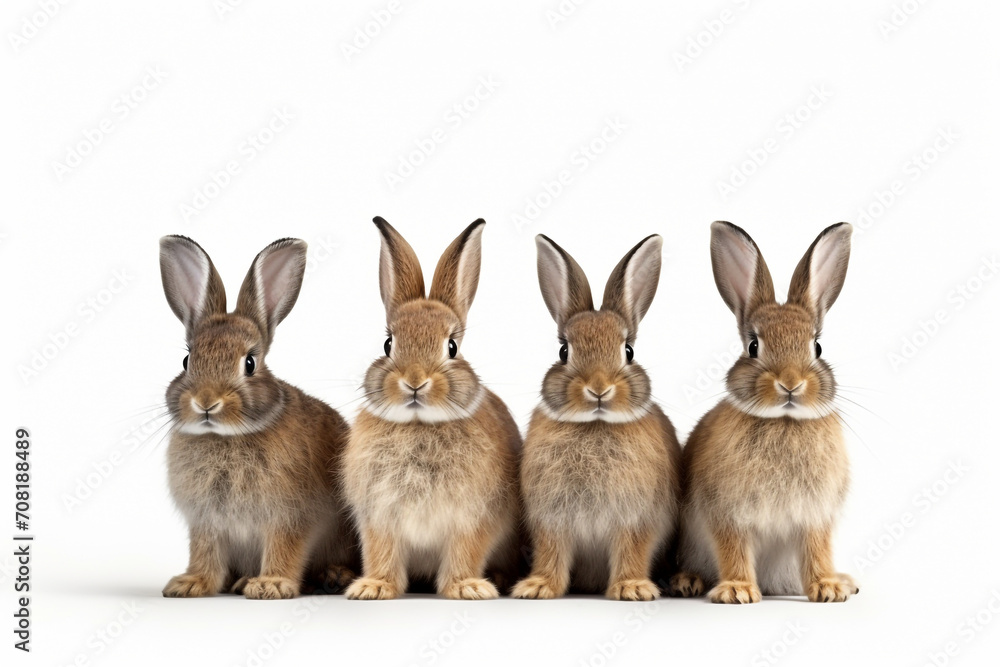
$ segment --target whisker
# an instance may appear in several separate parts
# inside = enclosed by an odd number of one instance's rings
[[[832,413],[836,418],[840,424],[852,432],[857,439],[873,458],[880,464],[884,465],[882,460],[868,444],[839,412],[835,411]]]
[[[889,425],[889,422],[884,419],[878,414],[860,403],[842,395],[835,396],[834,402],[841,401],[846,401],[850,403],[867,412],[878,419],[884,424]]]

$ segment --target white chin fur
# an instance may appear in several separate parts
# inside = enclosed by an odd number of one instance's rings
[[[602,421],[608,423],[627,423],[639,420],[649,413],[649,403],[639,409],[630,409],[622,411],[613,411],[603,410],[599,411],[556,413],[543,401],[538,407],[550,420],[561,422],[582,423]]]
[[[224,436],[230,436],[245,435],[258,432],[263,430],[269,425],[266,423],[258,423],[252,422],[246,423],[238,427],[226,424],[206,424],[202,422],[191,424],[184,424],[178,427],[178,431],[185,434],[196,435],[212,434]]]
[[[726,396],[729,403],[745,414],[760,418],[769,419],[786,417],[800,420],[819,419],[834,413],[834,407],[829,405],[819,406],[807,406],[797,405],[791,409],[783,406],[763,406],[750,404],[736,399],[731,396]]]
[[[364,409],[374,416],[384,420],[396,423],[415,423],[432,424],[465,419],[472,417],[480,408],[485,397],[485,390],[481,387],[469,405],[461,408],[453,406],[446,408],[435,406],[424,406],[416,408],[396,404],[389,406],[376,407],[370,403],[366,405]]]
[[[271,407],[269,411],[262,419],[242,422],[239,426],[217,423],[207,424],[203,422],[179,424],[177,431],[184,434],[197,435],[213,434],[227,437],[234,436],[246,435],[263,431],[273,424],[282,410],[283,401],[279,401]]]

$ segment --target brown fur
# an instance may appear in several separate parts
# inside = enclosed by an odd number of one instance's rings
[[[826,229],[810,247],[793,277],[788,304],[775,304],[772,280],[756,245],[744,231],[728,223],[715,223],[713,230],[713,266],[721,295],[736,315],[745,344],[758,340],[758,357],[742,356],[726,377],[729,397],[706,414],[695,427],[684,449],[684,499],[679,556],[683,571],[672,579],[673,593],[686,596],[701,594],[704,582],[714,587],[708,594],[713,603],[753,603],[765,595],[805,594],[813,601],[842,601],[857,590],[850,577],[834,572],[831,558],[830,535],[849,485],[849,465],[839,418],[832,404],[837,389],[831,369],[814,351],[823,315],[840,291],[846,269],[850,227],[836,226]],[[813,252],[821,242],[826,260],[812,262]]]
[[[275,325],[290,310],[300,284],[292,276],[289,295],[270,313],[259,313],[254,306],[259,302],[245,281],[237,313],[226,314],[223,283],[203,250],[188,238],[166,237],[163,242],[165,287],[174,312],[192,313],[187,335],[190,351],[186,370],[174,379],[167,390],[167,403],[174,425],[167,456],[171,494],[190,525],[190,562],[186,573],[173,578],[163,591],[168,598],[211,595],[230,590],[259,600],[295,597],[307,577],[310,585],[342,585],[352,578],[351,568],[357,569],[357,540],[344,508],[338,473],[349,430],[345,421],[332,408],[273,376],[264,363]],[[210,269],[202,305],[192,302],[192,288],[179,286],[186,278],[180,274],[202,258]],[[213,409],[211,430],[203,425],[204,413],[195,410],[192,401]],[[257,367],[251,376],[244,373],[243,360],[250,351],[256,355]],[[267,252],[291,247],[283,240],[264,250],[255,262],[267,260]],[[305,245],[300,243],[301,256],[284,261],[304,261]],[[256,280],[253,266],[247,282]]]
[[[383,239],[380,280],[391,343],[390,354],[374,361],[365,378],[366,407],[358,415],[345,456],[345,490],[362,535],[364,576],[347,589],[351,599],[391,599],[405,593],[411,579],[433,580],[439,594],[455,599],[484,599],[498,596],[497,586],[483,577],[488,569],[503,571],[507,580],[518,559],[519,500],[517,474],[521,440],[517,426],[503,402],[480,384],[470,365],[459,355],[449,357],[449,339],[461,346],[466,315],[478,282],[482,220],[474,223],[450,245],[438,264],[429,299],[423,297],[423,283],[418,261],[410,246],[386,221],[376,218]]]
[[[532,573],[515,587],[513,596],[532,599],[560,597],[573,587],[586,592],[604,591],[609,598],[623,600],[651,600],[659,595],[658,587],[649,579],[653,558],[662,552],[674,530],[679,501],[680,448],[671,422],[651,400],[649,380],[639,364],[626,360],[625,346],[634,343],[638,324],[652,300],[659,273],[659,237],[647,238],[626,255],[609,280],[601,312],[593,311],[588,280],[571,256],[549,239],[539,237],[539,274],[542,293],[569,351],[565,362],[552,365],[543,382],[542,405],[534,412],[524,446],[521,477],[527,523],[535,546]],[[629,264],[638,255],[639,266]]]
[[[674,528],[678,503],[680,448],[670,422],[657,408],[646,417],[628,424],[556,422],[536,410],[526,437],[521,477],[527,520],[535,548],[532,575],[515,589],[516,597],[558,597],[569,591],[571,568],[575,574],[572,584],[582,592],[606,591],[611,598],[622,599],[615,585],[626,580],[648,579],[654,556],[663,549]],[[651,599],[656,587],[649,581],[643,589],[650,595],[635,599]]]

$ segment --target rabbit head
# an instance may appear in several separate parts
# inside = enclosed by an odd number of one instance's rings
[[[386,310],[387,338],[384,344],[385,355],[375,360],[368,370],[364,383],[367,410],[379,418],[398,423],[434,423],[466,418],[476,411],[483,399],[484,390],[472,368],[461,354],[467,315],[478,286],[481,262],[481,237],[486,221],[478,219],[466,228],[448,247],[438,262],[429,293],[426,297],[421,266],[411,246],[390,224],[379,216],[373,220],[381,235],[379,278],[381,296]]]
[[[538,277],[544,301],[557,325],[561,359],[551,367],[543,381],[541,409],[553,420],[568,422],[630,422],[647,414],[651,405],[650,383],[647,374],[633,358],[638,326],[648,309],[657,289],[661,265],[662,239],[657,235],[648,236],[628,252],[613,271],[607,283],[601,310],[595,311],[590,285],[581,267],[566,251],[546,236],[540,234],[536,239],[538,254]]]
[[[282,239],[269,245],[256,256],[241,287],[234,313],[228,313],[224,285],[208,254],[195,241],[182,236],[166,236],[160,240],[160,261],[162,281],[168,303],[185,327],[188,354],[183,361],[183,370],[169,385],[166,396],[168,409],[178,431],[190,434],[242,435],[262,430],[281,413],[283,398],[281,386],[267,368],[266,358],[277,324],[286,317],[297,299],[305,270],[306,242],[296,239]]]
[[[712,224],[711,255],[715,280],[722,298],[735,315],[744,345],[744,352],[727,375],[729,398],[741,411],[763,418],[791,417],[797,419],[820,418],[833,413],[836,384],[831,368],[823,358],[819,339],[825,314],[838,297],[844,282],[850,254],[851,224],[839,223],[826,228],[810,246],[793,273],[786,303],[777,303],[770,273],[756,243],[742,228],[721,220]]]

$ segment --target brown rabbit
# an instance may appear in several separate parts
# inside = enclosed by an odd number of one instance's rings
[[[649,578],[653,558],[660,554],[675,528],[679,504],[680,448],[672,424],[651,398],[649,376],[632,358],[638,325],[654,299],[660,272],[662,239],[656,235],[645,238],[622,259],[608,281],[601,310],[595,312],[590,287],[584,272],[568,253],[544,235],[537,236],[539,281],[545,302],[557,325],[561,342],[560,359],[545,375],[541,402],[533,415],[524,447],[521,477],[526,516],[534,548],[533,573],[514,587],[515,598],[552,598],[564,595],[571,585],[585,592],[603,591],[615,600],[653,600],[660,590]]]
[[[385,355],[370,365],[364,384],[366,402],[354,425],[345,458],[345,489],[361,533],[364,573],[346,592],[350,599],[392,599],[406,592],[409,578],[436,579],[436,590],[446,598],[483,599],[498,597],[497,587],[483,576],[487,566],[509,571],[517,563],[519,510],[517,463],[522,439],[505,403],[484,387],[460,352],[467,315],[478,286],[484,221],[476,220],[449,246],[437,265],[429,295],[425,297],[422,269],[409,243],[381,217],[373,219],[381,234],[380,288],[387,315],[388,336],[384,346]]]
[[[818,344],[824,317],[842,290],[848,264],[852,229],[848,223],[835,224],[819,234],[794,271],[786,304],[777,304],[771,276],[755,242],[744,230],[726,221],[712,224],[711,254],[715,279],[724,301],[736,316],[745,351],[726,377],[728,396],[700,420],[684,448],[685,495],[679,555],[682,572],[671,580],[672,593],[683,596],[700,595],[705,584],[715,587],[707,593],[713,603],[753,603],[765,595],[805,595],[813,602],[844,601],[859,590],[851,578],[834,570],[830,535],[848,489],[849,465],[835,404],[836,382]]]
[[[257,255],[241,287],[234,313],[228,313],[224,285],[209,256],[196,242],[181,236],[166,236],[160,242],[161,273],[167,301],[185,327],[189,355],[184,358],[184,371],[170,383],[165,397],[173,423],[167,458],[170,490],[190,529],[190,559],[187,572],[171,579],[162,592],[167,597],[196,597],[231,591],[253,599],[291,598],[299,594],[304,577],[328,589],[349,584],[358,561],[357,540],[346,513],[337,475],[349,428],[339,414],[322,402],[271,375],[265,361],[277,325],[287,316],[298,296],[305,268],[306,244],[298,239],[277,240]]]

